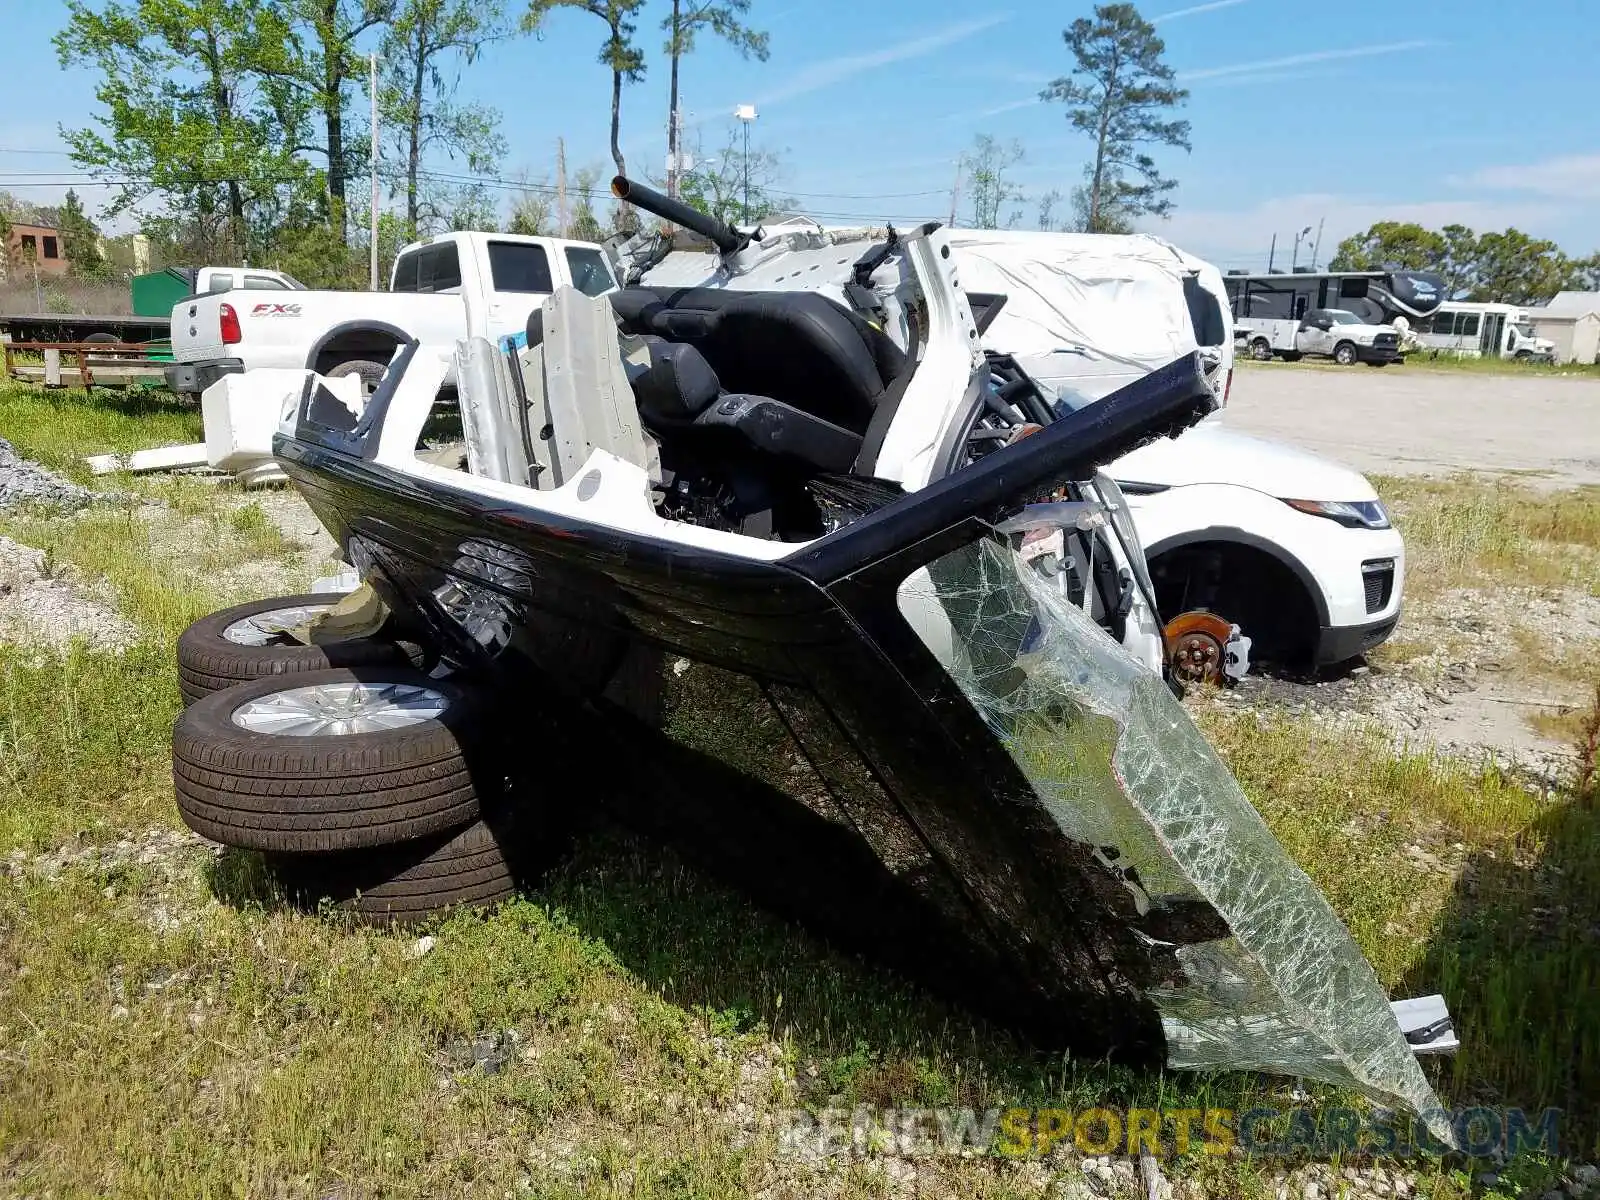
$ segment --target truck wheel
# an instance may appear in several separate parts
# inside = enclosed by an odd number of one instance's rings
[[[1347,341],[1338,343],[1334,351],[1334,359],[1339,365],[1346,366],[1355,364],[1357,360],[1356,348],[1353,343]]]
[[[382,364],[370,360],[354,359],[339,364],[324,372],[328,378],[337,378],[355,374],[361,378],[363,394],[369,399],[377,389],[387,368]]]
[[[1249,346],[1251,358],[1256,361],[1270,361],[1273,356],[1270,345],[1265,338],[1257,338],[1252,341]]]
[[[176,650],[180,693],[188,705],[213,692],[262,677],[368,665],[408,665],[408,655],[398,643],[373,636],[308,647],[291,640],[277,630],[308,619],[329,608],[342,597],[315,593],[265,599],[230,607],[194,622],[179,637]]]
[[[391,845],[462,827],[479,817],[481,792],[496,800],[504,785],[504,772],[497,767],[495,717],[488,696],[409,668],[391,666],[313,672],[244,683],[202,698],[180,714],[173,732],[173,780],[179,814],[196,833],[226,845],[271,852],[331,852]]]

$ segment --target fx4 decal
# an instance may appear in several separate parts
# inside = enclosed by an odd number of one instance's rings
[[[269,302],[256,304],[251,311],[251,316],[280,316],[297,317],[301,315],[301,305],[297,303],[273,303]]]

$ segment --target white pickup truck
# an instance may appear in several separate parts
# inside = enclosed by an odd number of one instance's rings
[[[1403,360],[1399,331],[1392,326],[1367,324],[1352,312],[1342,309],[1312,309],[1298,322],[1286,319],[1238,318],[1235,324],[1236,339],[1245,343],[1253,359],[1265,361],[1276,356],[1292,362],[1305,355],[1330,357],[1344,367],[1359,362],[1378,367]]]
[[[186,298],[173,309],[171,321],[173,361],[165,371],[168,386],[181,396],[195,398],[220,377],[256,368],[311,368],[329,377],[360,376],[369,392],[377,384],[401,336],[373,329],[374,323],[388,325],[446,354],[463,337],[497,338],[523,329],[531,313],[559,286],[570,285],[587,294],[600,295],[617,287],[609,261],[599,245],[554,238],[458,231],[406,246],[395,259],[388,292],[298,290],[272,295],[220,292]]]

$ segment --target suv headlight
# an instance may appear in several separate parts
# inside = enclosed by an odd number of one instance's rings
[[[1350,502],[1305,500],[1284,498],[1284,502],[1297,510],[1311,515],[1325,517],[1351,528],[1386,529],[1391,527],[1390,517],[1380,500]]]

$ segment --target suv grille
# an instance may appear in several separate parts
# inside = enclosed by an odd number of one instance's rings
[[[1393,589],[1395,564],[1393,559],[1378,559],[1363,562],[1362,567],[1366,612],[1371,613],[1380,611],[1389,604]]]

